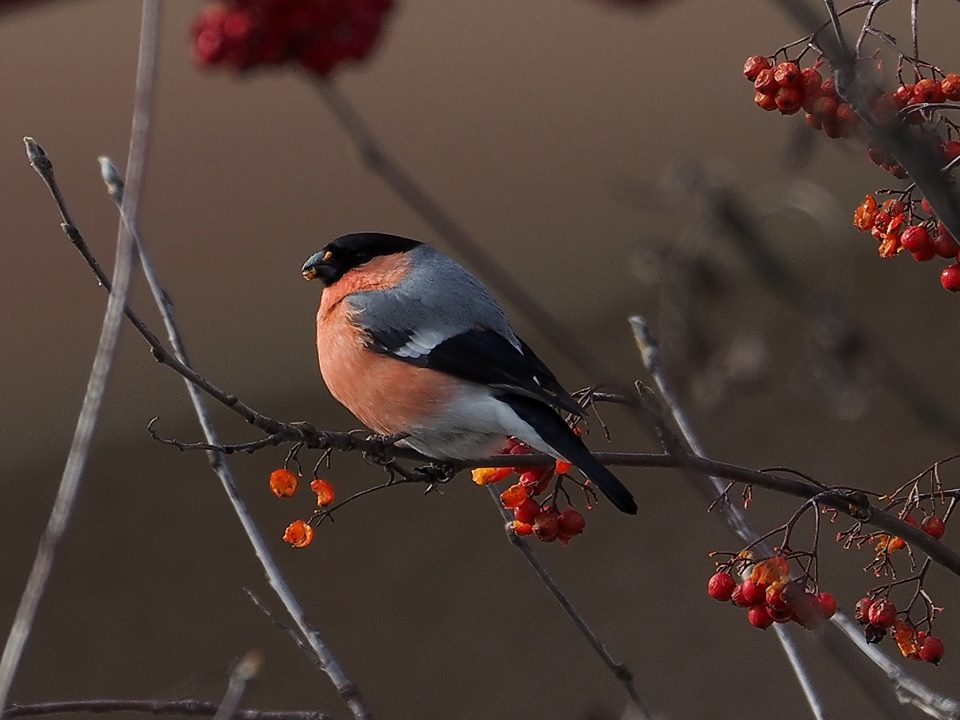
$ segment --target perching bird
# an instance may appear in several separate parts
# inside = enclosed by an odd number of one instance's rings
[[[507,436],[513,436],[536,450],[573,463],[623,512],[635,514],[638,506],[630,493],[613,474],[596,459],[560,416],[558,410],[580,415],[582,410],[528,345],[515,334],[498,302],[476,277],[453,260],[422,242],[388,234],[367,232],[341,235],[307,260],[301,271],[307,280],[319,279],[324,286],[317,318],[317,347],[321,373],[331,393],[367,427],[383,435],[407,434],[400,443],[438,460],[482,457],[496,451]]]

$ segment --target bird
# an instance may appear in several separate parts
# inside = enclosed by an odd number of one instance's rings
[[[339,236],[307,259],[302,268],[303,277],[323,284],[316,320],[316,344],[321,375],[330,393],[368,428],[381,436],[402,437],[397,443],[438,461],[472,459],[489,455],[510,435],[539,452],[570,462],[623,512],[636,515],[638,507],[631,493],[589,450],[558,413],[582,414],[582,409],[530,347],[517,335],[495,297],[473,273],[427,243],[381,232],[355,232]]]

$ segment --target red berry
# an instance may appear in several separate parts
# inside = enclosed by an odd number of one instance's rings
[[[763,584],[755,582],[751,580],[745,580],[741,586],[741,590],[744,601],[751,605],[759,604],[764,602],[766,593],[766,588]]]
[[[709,579],[707,591],[709,596],[714,599],[720,601],[725,601],[730,600],[733,593],[737,586],[736,582],[730,574],[725,572],[718,572]]]
[[[860,624],[865,625],[869,622],[869,612],[873,604],[873,600],[867,596],[859,600],[855,607],[855,618]]]
[[[791,86],[785,86],[776,91],[774,98],[777,109],[783,114],[787,115],[796,113],[800,110],[802,103],[802,93],[798,88]]]
[[[820,611],[824,619],[829,619],[834,615],[837,609],[837,602],[834,596],[828,592],[821,592],[818,599],[819,601]]]
[[[845,135],[856,127],[860,120],[852,106],[847,103],[840,103],[837,108],[836,113],[836,119]]]
[[[832,77],[827,77],[823,82],[821,86],[821,91],[824,95],[828,95],[834,97],[837,95],[835,81]]]
[[[917,103],[937,103],[944,102],[946,98],[941,86],[940,82],[932,79],[922,79],[915,84],[913,94],[913,101]]]
[[[758,74],[754,82],[755,89],[759,92],[769,94],[773,94],[780,86],[774,78],[774,71],[771,69],[764,69]]]
[[[898,87],[894,93],[895,97],[901,105],[902,108],[913,99],[914,85],[912,84],[905,84]]]
[[[754,101],[757,106],[766,111],[771,111],[777,109],[777,105],[773,95],[757,91],[755,94]]]
[[[905,249],[912,253],[922,252],[928,249],[933,251],[933,240],[924,226],[917,225],[907,227],[901,236],[901,243]]]
[[[773,624],[774,620],[764,605],[753,605],[748,611],[747,616],[749,623],[755,627],[762,629],[766,629]]]
[[[952,140],[943,144],[942,149],[944,156],[945,163],[950,163],[960,157],[960,141]]]
[[[935,664],[938,664],[944,654],[944,646],[941,640],[935,636],[931,635],[927,635],[922,642],[918,655],[921,660]]]
[[[559,528],[560,533],[569,537],[582,533],[585,526],[585,520],[581,513],[573,509],[568,509],[561,513],[558,518]]]
[[[941,83],[941,89],[947,99],[957,101],[955,100],[960,100],[960,74],[950,73],[945,76]]]
[[[936,251],[940,256],[948,258],[955,257],[960,253],[960,246],[946,227],[942,222],[938,222],[936,227],[937,233],[934,239],[934,247]]]
[[[773,69],[773,78],[780,87],[787,88],[796,88],[800,82],[800,69],[796,63],[787,61],[779,64]]]
[[[912,258],[919,262],[926,262],[932,260],[936,255],[935,249],[931,247],[932,248],[925,248],[920,251],[911,253]]]
[[[520,523],[533,524],[534,520],[541,512],[540,505],[534,500],[528,497],[518,506],[514,510],[515,519]]]
[[[887,598],[883,598],[874,602],[870,608],[868,614],[870,624],[886,628],[892,627],[896,619],[897,610],[895,604]]]
[[[811,67],[802,70],[800,74],[800,87],[805,97],[812,96],[817,96],[821,94],[822,76],[815,68]]]
[[[542,512],[536,516],[533,525],[533,531],[539,540],[546,542],[551,542],[557,539],[559,532],[558,514],[552,511]]]
[[[816,99],[812,106],[810,113],[821,122],[827,122],[833,120],[836,116],[838,105],[836,98],[828,96],[823,96]]]
[[[740,607],[750,607],[754,604],[746,600],[743,594],[742,588],[742,584],[736,586],[731,595],[731,601],[736,605]]]
[[[937,515],[931,515],[924,517],[920,525],[921,530],[922,530],[931,536],[938,539],[942,537],[945,531],[945,524]]]
[[[945,290],[952,292],[960,291],[960,264],[955,263],[944,268],[940,275],[941,284]]]
[[[763,70],[771,68],[771,63],[767,58],[761,55],[754,55],[747,58],[744,64],[743,71],[744,76],[750,81],[754,81],[759,73]]]
[[[779,586],[771,586],[766,590],[765,597],[765,602],[768,608],[772,610],[782,610],[787,609],[788,606],[786,600],[783,596],[783,588]]]

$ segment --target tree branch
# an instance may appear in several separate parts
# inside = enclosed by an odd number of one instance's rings
[[[109,296],[97,348],[70,449],[47,525],[43,533],[0,660],[0,708],[5,706],[54,562],[56,551],[69,521],[89,454],[90,445],[97,425],[115,352],[134,259],[132,239],[120,226],[112,286],[116,291]],[[133,119],[129,152],[133,189],[129,203],[135,209],[145,169],[155,77],[159,30],[160,0],[143,0]],[[43,153],[31,138],[24,139],[31,164],[39,171],[43,163]],[[70,224],[61,200],[61,210],[65,224]]]
[[[120,712],[133,712],[154,715],[179,715],[191,717],[214,717],[220,707],[218,703],[193,699],[184,699],[168,701],[149,699],[87,699],[29,703],[15,703],[6,708],[0,716],[4,720],[12,720],[16,718],[66,714],[92,713],[97,714]],[[232,716],[235,720],[333,720],[331,716],[313,711],[270,711],[240,708],[235,710]]]
[[[347,675],[316,629],[309,624],[304,609],[282,574],[239,491],[237,484],[223,454],[215,448],[208,450],[208,458],[263,568],[270,585],[281,601],[337,691],[357,720],[368,720],[371,716],[362,698],[359,688]],[[124,190],[123,180],[108,158],[101,158],[101,169],[110,194],[119,208],[122,220],[134,239],[151,292],[160,312],[178,363],[188,368],[185,346],[174,316],[172,303],[160,284],[159,279],[147,253],[138,228],[136,216],[127,211],[127,204],[123,202]],[[212,448],[219,443],[217,432],[199,389],[190,379],[185,377],[186,389],[205,438]]]

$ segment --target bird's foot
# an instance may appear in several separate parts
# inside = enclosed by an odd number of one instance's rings
[[[364,438],[365,442],[373,446],[363,450],[362,454],[365,459],[375,464],[388,465],[395,461],[393,455],[389,450],[395,443],[409,436],[409,433],[396,433],[388,435],[382,435],[366,431]],[[352,434],[357,431],[351,431]]]
[[[415,471],[420,474],[427,485],[424,491],[425,495],[435,491],[440,492],[440,486],[449,482],[459,470],[460,468],[455,462],[446,460],[435,460],[428,465],[415,468]]]

